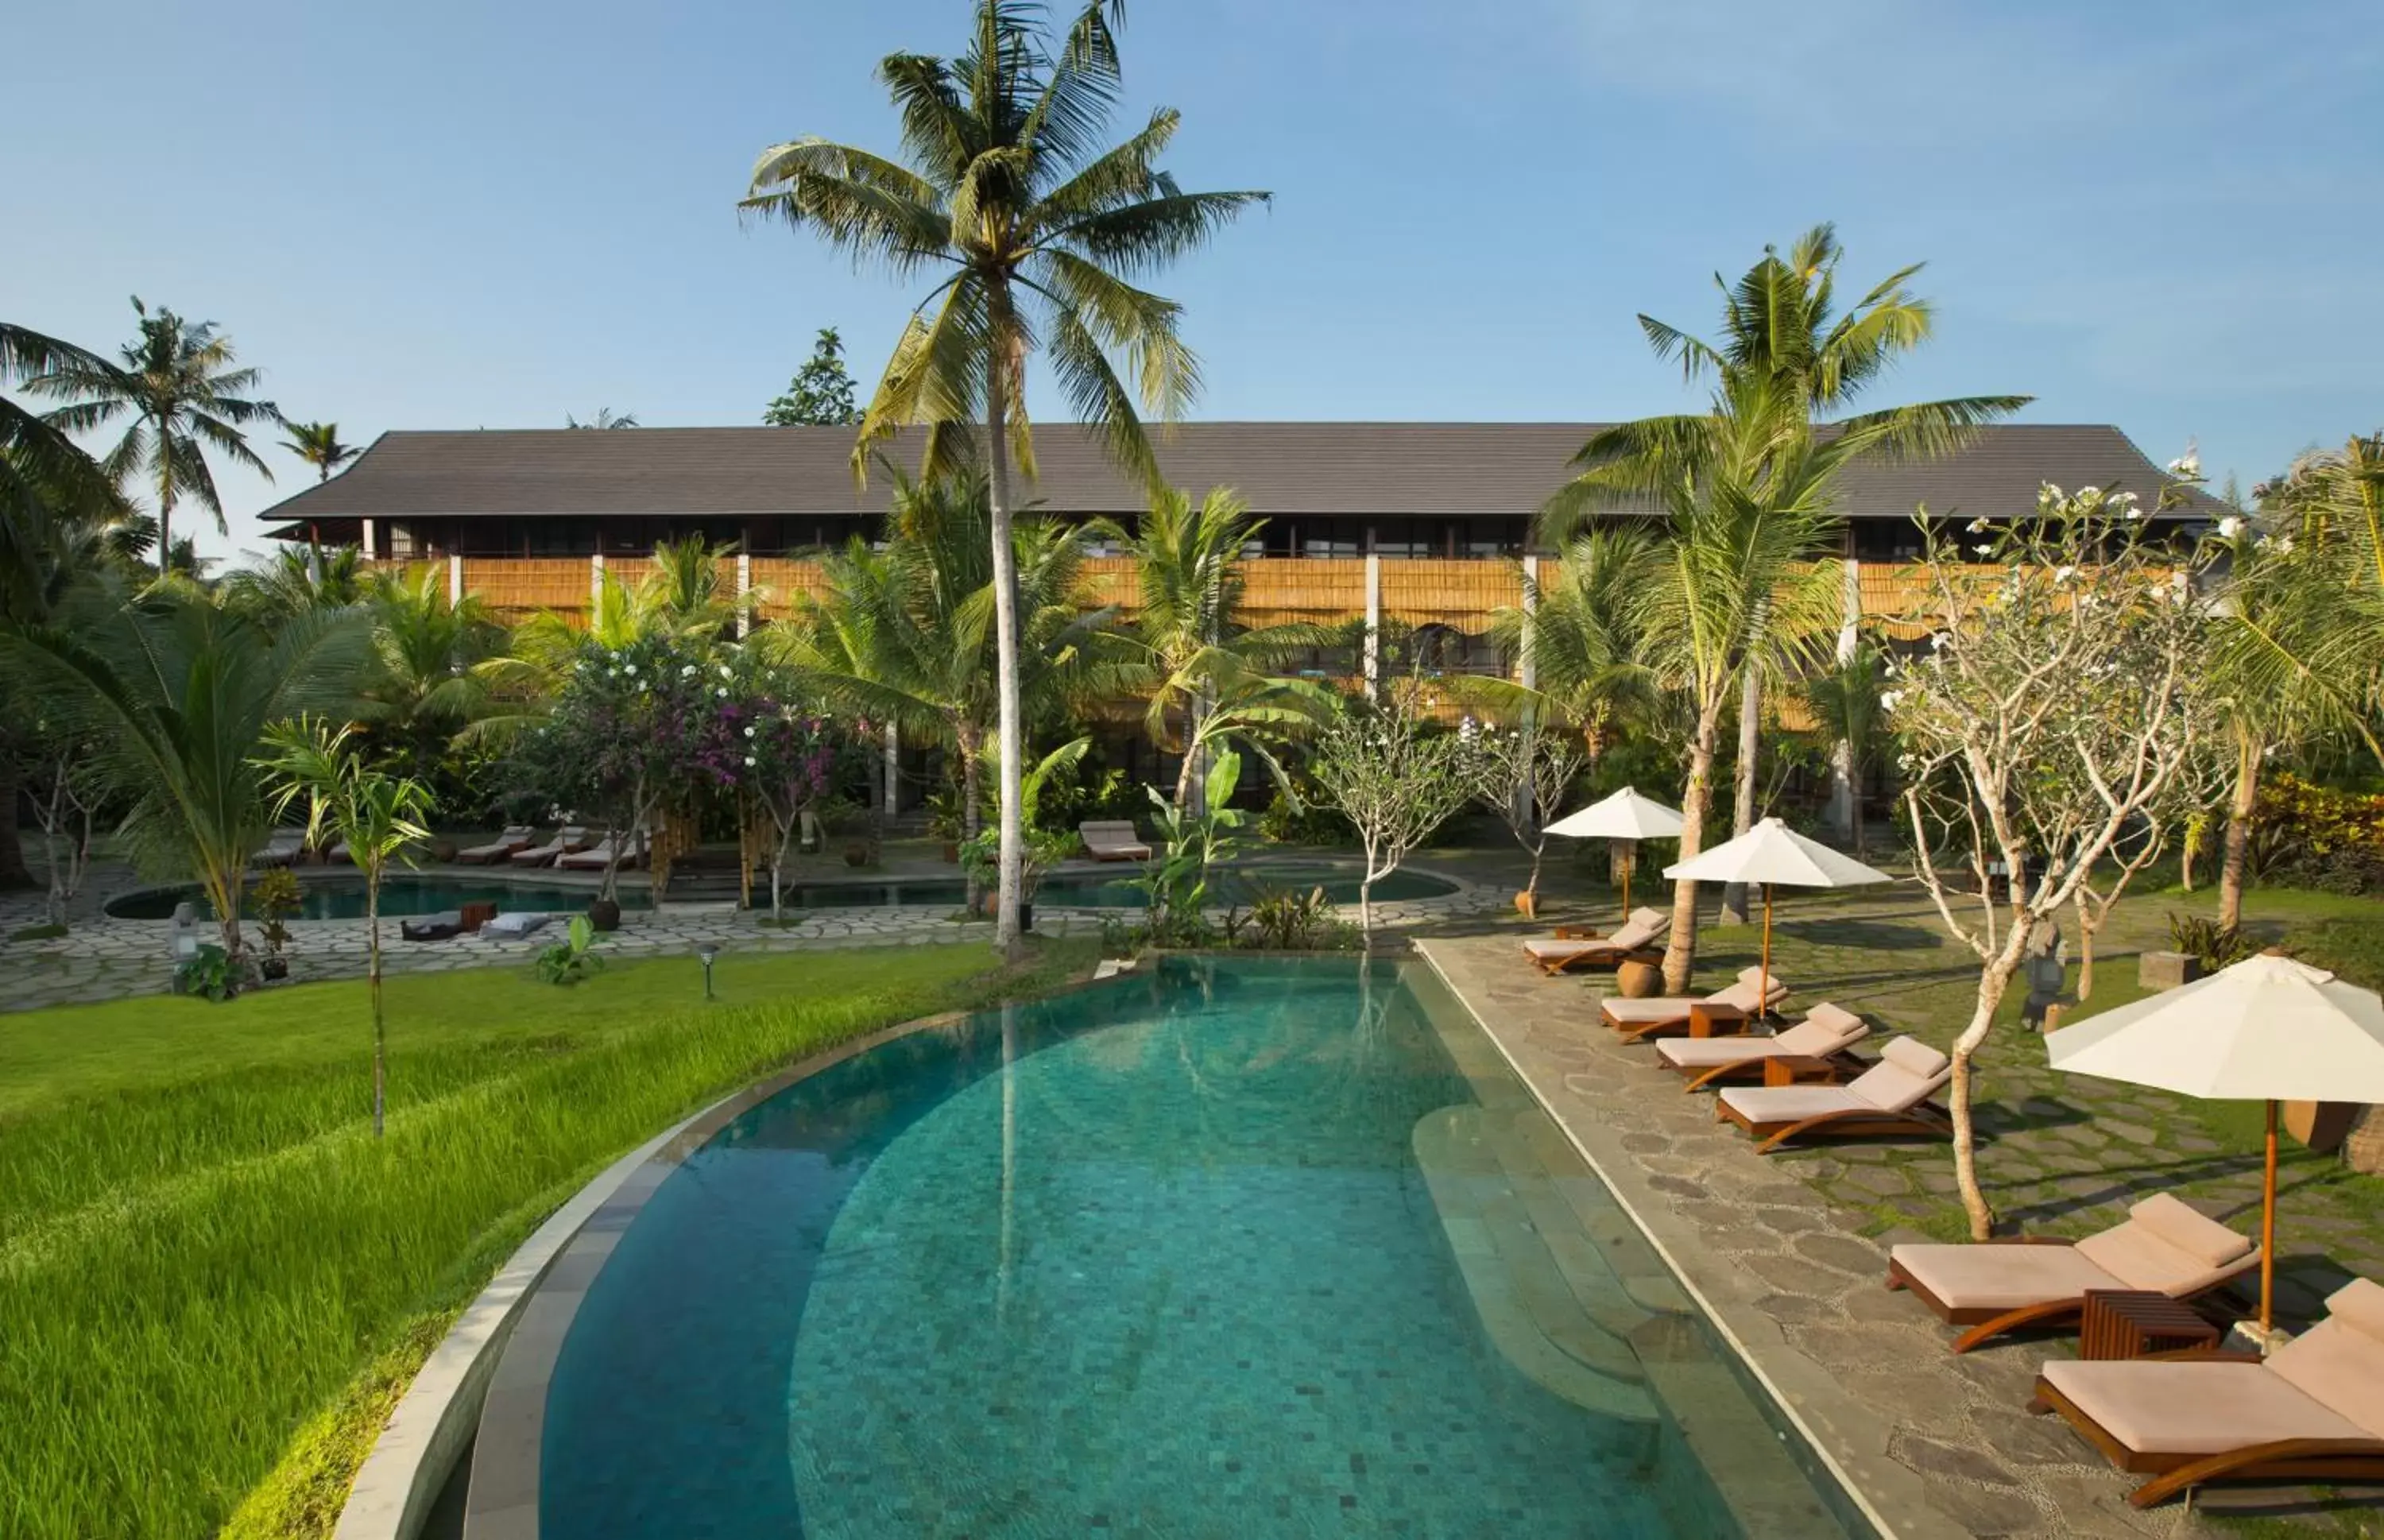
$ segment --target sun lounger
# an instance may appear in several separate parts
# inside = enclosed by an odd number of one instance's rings
[[[2253,1242],[2167,1194],[2156,1194],[2132,1205],[2128,1221],[2076,1242],[2050,1239],[2011,1240],[1971,1245],[1901,1244],[1890,1251],[1888,1287],[1907,1290],[1948,1323],[1971,1328],[1956,1337],[1951,1350],[1962,1353],[2008,1331],[2070,1322],[2081,1312],[2088,1289],[2155,1291],[2184,1301],[2211,1292],[2257,1266],[2260,1253]]]
[[[1602,938],[1533,938],[1522,943],[1525,955],[1545,973],[1552,976],[1579,969],[1617,966],[1627,960],[1654,961],[1658,958],[1671,924],[1670,912],[1648,907],[1634,911],[1612,935]]]
[[[2129,1494],[2130,1505],[2146,1509],[2204,1483],[2217,1480],[2337,1482],[2384,1479],[2384,1285],[2357,1278],[2329,1298],[2328,1319],[2268,1356],[2207,1354],[2129,1360],[2049,1362],[2043,1366],[2030,1410],[2057,1412],[2122,1471],[2154,1476]]]
[[[1717,1099],[1717,1119],[1736,1124],[1758,1140],[1758,1152],[1768,1154],[1793,1139],[1811,1136],[1830,1137],[1918,1136],[1950,1137],[1952,1126],[1944,1113],[1927,1100],[1951,1080],[1951,1060],[1908,1036],[1890,1040],[1878,1062],[1850,1084],[1725,1088]]]
[[[555,864],[558,869],[602,872],[615,863],[616,849],[620,865],[632,866],[637,863],[637,853],[634,840],[609,836],[604,839],[587,849],[565,853],[556,859]]]
[[[458,851],[454,860],[460,863],[491,864],[505,861],[516,853],[528,848],[535,837],[534,831],[529,826],[507,826],[496,839],[487,844],[468,848]]]
[[[484,938],[500,939],[516,939],[525,938],[546,925],[552,917],[544,913],[533,912],[517,912],[503,913],[484,922],[477,933]]]
[[[1832,1059],[1844,1053],[1869,1031],[1860,1017],[1827,1001],[1815,1005],[1804,1020],[1771,1037],[1733,1036],[1669,1039],[1656,1044],[1659,1061],[1686,1076],[1685,1090],[1694,1091],[1722,1081],[1762,1077],[1766,1061],[1776,1058]]]
[[[305,833],[304,829],[281,827],[272,831],[266,845],[251,855],[252,863],[258,866],[288,865],[293,863],[304,853]]]
[[[464,928],[461,912],[450,911],[401,921],[400,931],[403,939],[412,942],[427,942],[451,938],[462,933]]]
[[[588,831],[584,826],[570,826],[560,829],[553,839],[542,845],[537,845],[516,851],[509,858],[512,864],[534,867],[550,864],[565,854],[581,850],[586,846]]]
[[[1691,1028],[1693,1006],[1720,1005],[1732,1008],[1750,1018],[1760,1017],[1785,1000],[1789,990],[1775,974],[1768,978],[1769,991],[1758,998],[1767,982],[1762,968],[1751,966],[1742,971],[1730,986],[1701,1000],[1676,997],[1633,1000],[1610,996],[1601,1003],[1601,1019],[1620,1033],[1625,1041],[1634,1042],[1663,1033]]]
[[[1152,857],[1151,848],[1141,840],[1131,821],[1089,821],[1080,825],[1079,835],[1087,855],[1093,860],[1103,862],[1147,861]]]

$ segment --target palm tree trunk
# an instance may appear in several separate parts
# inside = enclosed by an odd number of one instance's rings
[[[2238,755],[2235,783],[2229,811],[2218,892],[2218,925],[2231,929],[2240,924],[2242,896],[2247,873],[2249,835],[2257,796],[2261,761],[2260,747],[2252,733],[2239,729],[2237,736]]]
[[[975,839],[981,829],[981,747],[976,727],[970,724],[954,734],[962,764],[961,785],[962,804],[960,836],[962,845]],[[971,916],[977,913],[984,894],[982,885],[972,866],[965,875],[965,906]]]
[[[1740,708],[1732,838],[1746,835],[1754,821],[1762,693],[1760,677],[1751,662],[1745,667]],[[1721,923],[1743,925],[1749,922],[1748,884],[1730,884],[1725,886],[1722,902]]]
[[[26,864],[19,827],[20,774],[12,746],[0,737],[0,889],[33,887],[33,879]]]
[[[1721,703],[1719,692],[1700,709],[1682,801],[1683,828],[1679,842],[1680,859],[1684,862],[1701,852],[1702,826],[1710,799],[1711,779]],[[1663,962],[1666,994],[1674,996],[1686,995],[1695,962],[1697,912],[1697,883],[1684,878],[1676,882],[1672,924]]]
[[[383,1008],[381,952],[378,897],[380,876],[377,863],[366,874],[368,936],[368,981],[373,1033],[373,1130],[376,1140],[383,1136],[385,1097],[385,1021]]]
[[[996,295],[993,319],[996,342],[987,362],[987,423],[993,581],[995,590],[998,715],[999,871],[995,946],[1004,961],[1017,961],[1023,952],[1019,925],[1023,872],[1022,774],[1023,747],[1019,669],[1019,621],[1006,423],[1008,405],[1005,393],[1015,332],[1007,317],[1006,296]]]

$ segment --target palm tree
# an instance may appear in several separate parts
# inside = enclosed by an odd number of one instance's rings
[[[1847,659],[1806,682],[1804,696],[1815,719],[1833,741],[1844,746],[1846,774],[1850,788],[1850,830],[1855,855],[1860,857],[1866,845],[1862,790],[1885,726],[1881,699],[1885,664],[1876,647],[1861,646]]]
[[[1305,682],[1270,677],[1268,671],[1295,649],[1315,642],[1316,627],[1306,626],[1245,627],[1235,620],[1243,588],[1240,564],[1248,547],[1263,532],[1264,521],[1250,517],[1247,500],[1221,486],[1197,503],[1173,488],[1156,493],[1131,534],[1111,521],[1097,521],[1093,532],[1126,544],[1136,565],[1136,611],[1126,634],[1144,654],[1141,672],[1149,696],[1144,725],[1154,743],[1182,754],[1173,803],[1192,810],[1199,764],[1215,748],[1236,741],[1280,775],[1280,768],[1255,734],[1307,724],[1316,714]]]
[[[228,953],[241,955],[240,901],[249,857],[265,842],[271,822],[254,754],[270,724],[310,712],[346,715],[353,680],[370,646],[369,626],[356,611],[326,610],[294,617],[274,637],[245,617],[169,586],[135,600],[96,586],[73,599],[51,623],[0,633],[0,657],[46,696],[65,727],[90,734],[99,747],[101,777],[130,809],[123,831],[143,865],[194,876],[213,907]]]
[[[369,764],[351,739],[354,730],[303,717],[272,725],[264,735],[264,753],[254,762],[278,784],[272,809],[277,819],[301,799],[307,804],[308,844],[321,844],[327,832],[345,844],[365,882],[367,913],[368,985],[373,1031],[373,1133],[378,1140],[384,1133],[386,1063],[379,897],[387,866],[414,842],[428,838],[431,800],[429,789],[413,778],[393,776]]]
[[[331,422],[285,423],[291,436],[281,446],[318,470],[318,483],[326,480],[365,452],[362,448],[342,442],[338,437],[338,424]]]
[[[304,548],[281,546],[260,565],[237,568],[224,580],[222,602],[271,631],[292,616],[321,609],[339,609],[363,602],[372,583],[357,547],[341,546],[326,551],[310,545]]]
[[[2259,490],[2280,525],[2266,552],[2278,581],[2299,588],[2311,601],[2292,607],[2273,634],[2256,639],[2242,659],[2248,687],[2296,694],[2315,713],[2314,726],[2357,734],[2379,763],[2384,763],[2384,431],[2349,440],[2341,450],[2305,453],[2278,482]]]
[[[905,424],[926,426],[922,475],[937,477],[968,458],[970,424],[981,424],[990,485],[1000,804],[999,949],[1016,956],[1023,833],[1019,781],[1024,763],[1019,664],[1022,632],[1012,559],[1012,459],[1032,480],[1036,463],[1023,400],[1027,356],[1040,342],[1070,404],[1122,466],[1161,485],[1140,412],[1173,420],[1196,395],[1198,364],[1177,332],[1181,306],[1130,281],[1196,248],[1265,192],[1185,192],[1157,163],[1181,121],[1173,109],[1156,110],[1143,130],[1111,148],[1099,143],[1121,79],[1114,32],[1120,0],[1091,0],[1053,51],[1036,7],[1016,0],[977,0],[973,43],[958,59],[897,53],[878,68],[900,118],[907,164],[815,137],[772,145],[757,160],[744,209],[806,230],[903,278],[932,270],[943,275],[915,309],[863,415],[852,462],[862,477],[872,447]],[[1111,364],[1123,354],[1136,379],[1131,391]]]
[[[1622,721],[1651,707],[1656,688],[1650,671],[1639,662],[1634,627],[1634,599],[1655,578],[1660,552],[1644,529],[1605,527],[1579,534],[1563,551],[1560,561],[1535,580],[1527,578],[1529,606],[1500,610],[1494,617],[1489,635],[1501,648],[1517,654],[1529,647],[1536,683],[1531,691],[1512,690],[1516,703],[1528,706],[1537,722],[1579,732],[1592,769]]]
[[[913,483],[898,478],[888,544],[881,553],[858,539],[823,562],[823,592],[807,599],[792,624],[770,627],[756,638],[807,686],[865,717],[894,721],[908,732],[950,745],[959,762],[964,839],[979,832],[982,772],[997,751],[1000,705],[991,663],[996,588],[989,544],[990,492],[982,472]],[[1029,518],[1011,526],[1011,561],[1024,643],[1017,681],[1028,711],[1052,714],[1064,700],[1112,689],[1123,672],[1101,628],[1107,615],[1078,606],[1085,535],[1083,530]]]
[[[608,407],[600,407],[590,420],[583,423],[567,412],[565,428],[576,430],[604,430],[635,428],[640,426],[636,416],[630,413],[615,414]]]
[[[1823,223],[1801,235],[1784,259],[1774,247],[1733,284],[1713,276],[1723,299],[1720,341],[1711,343],[1643,314],[1638,321],[1658,357],[1680,362],[1686,380],[1753,375],[1773,382],[1769,396],[1783,415],[1800,419],[1807,434],[1817,427],[1817,415],[1847,408],[1902,357],[1930,339],[1933,308],[1906,286],[1924,265],[1904,267],[1872,287],[1842,315],[1836,311],[1835,277],[1843,253],[1831,224]],[[1980,427],[2011,415],[2031,398],[2004,395],[1950,399],[1869,413],[1846,424],[1893,422],[1877,448],[1885,453],[1925,457],[1956,449]],[[1763,689],[1767,674],[1778,679],[1780,656],[1757,636],[1750,640],[1765,665],[1742,672],[1733,833],[1742,835],[1753,825]],[[1587,464],[1626,459],[1665,442],[1668,427],[1682,419],[1659,418],[1610,430],[1583,452]],[[1725,913],[1745,923],[1745,890],[1734,887],[1725,897]]]
[[[93,358],[65,359],[30,382],[32,390],[73,403],[48,414],[49,422],[69,431],[87,431],[130,415],[125,433],[101,464],[119,485],[135,475],[145,478],[155,497],[160,573],[169,570],[175,548],[171,531],[172,511],[187,496],[212,513],[220,534],[229,528],[205,452],[208,448],[271,480],[270,468],[250,449],[239,425],[281,420],[274,404],[249,397],[261,378],[254,367],[235,367],[235,350],[212,322],[191,323],[168,308],[152,311],[135,295],[140,335],[121,351],[121,367]]]
[[[121,501],[107,476],[62,428],[0,392],[0,614],[31,599],[29,585],[42,566],[41,554],[50,548],[61,506],[121,513]],[[103,371],[108,366],[95,356],[73,345],[14,324],[0,323],[0,389],[71,369]]]
[[[433,566],[411,579],[383,573],[371,589],[370,610],[374,623],[373,654],[362,679],[355,720],[404,759],[409,776],[428,781],[453,738],[489,709],[488,682],[478,665],[503,652],[506,632],[475,595],[451,602],[444,574]]]

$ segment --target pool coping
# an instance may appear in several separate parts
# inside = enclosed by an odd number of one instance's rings
[[[463,1540],[539,1540],[543,1426],[549,1389],[565,1336],[590,1289],[623,1233],[670,1174],[740,1114],[794,1085],[862,1053],[919,1033],[953,1026],[977,1012],[950,1011],[889,1026],[811,1055],[708,1106],[608,1169],[582,1196],[625,1167],[621,1179],[590,1204],[515,1308],[515,1323],[494,1355],[484,1343],[486,1394],[478,1403],[472,1440],[474,1462],[465,1505]],[[1036,1003],[1147,977],[1137,969],[1075,980],[1015,1004]],[[417,1513],[413,1528],[346,1534],[344,1525],[333,1540],[411,1540],[421,1521]],[[425,1512],[441,1476],[420,1506]]]
[[[1670,1219],[1651,1224],[1646,1208],[1633,1198],[1636,1182],[1619,1181],[1610,1162],[1601,1159],[1572,1124],[1549,1100],[1537,1081],[1434,952],[1431,938],[1416,938],[1413,954],[1431,969],[1509,1065],[1515,1075],[1609,1192],[1620,1209],[1676,1277],[1713,1329],[1847,1498],[1881,1540],[1936,1540],[1964,1535],[1968,1532],[1936,1516],[1916,1500],[1906,1503],[1912,1516],[1902,1521],[1893,1521],[1801,1411],[1779,1377],[1795,1371],[1784,1359],[1759,1351],[1698,1283],[1695,1270],[1683,1265],[1677,1247],[1667,1242],[1666,1234],[1682,1235]]]

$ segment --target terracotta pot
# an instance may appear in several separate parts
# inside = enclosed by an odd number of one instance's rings
[[[600,899],[591,901],[586,913],[592,927],[597,932],[611,932],[617,929],[621,915],[621,907],[616,900]]]
[[[941,848],[941,859],[948,863],[957,863],[960,858],[958,842],[954,841],[945,841]]]
[[[1620,964],[1617,972],[1617,989],[1624,999],[1646,999],[1658,997],[1662,989],[1662,973],[1659,965],[1630,960]]]
[[[1516,911],[1527,919],[1536,919],[1536,896],[1527,890],[1516,893],[1513,900]]]
[[[2292,1137],[2317,1153],[2330,1153],[2341,1148],[2362,1110],[2359,1104],[2313,1101],[2285,1101],[2280,1108],[2282,1126]]]
[[[285,979],[289,970],[288,959],[278,954],[268,954],[260,960],[259,965],[261,976],[267,981]]]
[[[844,859],[849,867],[859,868],[869,864],[870,851],[866,844],[853,844],[847,847],[844,852]]]

